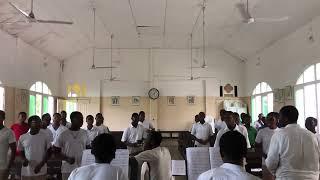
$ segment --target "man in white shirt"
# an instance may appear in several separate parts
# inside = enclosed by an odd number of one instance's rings
[[[132,121],[130,127],[127,128],[123,133],[121,141],[126,144],[130,154],[134,154],[142,151],[143,150],[142,143],[144,138],[146,138],[146,133],[144,128],[142,125],[138,124],[139,120],[139,116],[137,113],[133,113],[131,119]]]
[[[57,155],[61,157],[63,161],[62,162],[61,172],[62,174],[62,179],[64,180],[68,179],[69,176],[72,171],[77,168],[80,167],[81,163],[82,155],[83,151],[90,145],[90,142],[86,131],[80,128],[83,124],[83,116],[81,112],[76,111],[71,113],[70,117],[71,121],[71,125],[70,129],[68,129],[60,134],[57,139],[54,143],[54,148]]]
[[[150,180],[170,180],[172,176],[171,167],[171,156],[169,150],[165,147],[160,147],[162,139],[161,133],[153,131],[148,135],[148,137],[145,144],[145,151],[144,151],[132,158],[131,157],[131,162],[132,160],[136,160],[140,166],[145,162],[147,162],[150,168]]]
[[[277,125],[277,120],[274,112],[272,112],[267,115],[266,122],[267,127],[262,129],[259,131],[255,140],[255,145],[256,151],[260,154],[262,154],[262,167],[263,179],[266,180],[272,180],[275,178],[274,177],[267,168],[265,162],[265,160],[267,157],[268,152],[270,144],[271,139],[274,133],[278,130]]]
[[[240,117],[238,113],[234,112],[233,115],[236,123],[239,127],[240,133],[244,135],[246,137],[248,134],[247,129],[244,125],[240,123]]]
[[[48,127],[51,123],[51,117],[49,113],[45,113],[47,114],[43,114],[42,117],[41,131],[43,131],[48,137],[51,143],[52,141],[53,143],[53,134],[49,128]]]
[[[61,115],[58,113],[54,113],[53,118],[53,123],[47,128],[52,132],[53,138],[53,143],[54,143],[59,135],[66,130],[68,129],[60,123],[61,121]]]
[[[219,143],[221,136],[225,133],[229,131],[237,131],[241,133],[245,138],[247,142],[247,148],[251,148],[250,143],[248,136],[249,135],[243,132],[245,131],[241,131],[239,127],[236,123],[233,114],[233,112],[227,111],[225,111],[222,118],[224,119],[227,127],[226,128],[219,131],[216,137],[215,144],[214,143],[214,148],[219,148]]]
[[[108,127],[103,124],[104,122],[104,118],[102,114],[101,113],[97,113],[95,118],[96,120],[96,127],[98,130],[99,134],[110,133],[110,131]]]
[[[101,134],[96,137],[92,142],[92,148],[91,152],[95,157],[95,162],[94,164],[78,168],[72,171],[72,172],[68,180],[127,180],[128,175],[124,174],[121,168],[114,166],[110,165],[111,161],[115,158],[116,146],[116,144],[112,135],[108,134]]]
[[[209,147],[210,145],[210,138],[215,134],[213,134],[211,125],[205,122],[205,114],[204,112],[200,112],[198,116],[199,120],[199,122],[197,125],[193,126],[191,133],[192,134],[195,141],[195,146],[198,147]]]
[[[67,121],[67,112],[63,110],[62,112],[61,110],[61,123],[60,121],[61,125],[62,125],[66,127],[66,128],[70,128],[71,127],[71,123]]]
[[[155,130],[155,129],[151,122],[145,119],[145,113],[144,111],[140,111],[139,116],[139,124],[140,124],[147,130]]]
[[[223,109],[221,110],[220,111],[220,119],[218,119],[215,123],[215,127],[216,131],[214,132],[217,132],[222,129],[225,129],[226,128],[226,124],[223,118],[224,117],[224,113],[227,112]]]
[[[247,152],[247,142],[244,136],[240,133],[236,131],[228,131],[221,136],[219,143],[220,149],[220,153],[223,160],[224,164],[217,168],[208,171],[203,173],[199,176],[198,180],[259,180],[259,178],[252,175],[246,172],[244,166],[245,159]]]
[[[23,165],[21,170],[21,174],[22,180],[45,180],[47,171],[46,163],[49,156],[51,143],[46,134],[42,131],[40,131],[41,121],[40,117],[36,116],[32,116],[28,119],[28,123],[30,127],[30,131],[20,137],[18,144],[18,148],[21,153]]]
[[[258,116],[258,119],[254,124],[255,129],[258,130],[264,126],[265,126],[265,123],[263,119],[264,119],[264,117],[262,113],[261,112]]]
[[[193,126],[196,126],[199,122],[199,115],[197,115],[199,114],[195,115],[194,120],[194,124],[193,122],[190,130],[190,134],[192,131],[192,129],[196,128]]]
[[[274,133],[271,140],[267,157],[266,161],[266,165],[271,173],[275,175],[277,180],[280,180],[284,179],[289,180],[318,180],[319,176],[319,146],[316,137],[310,132],[300,127],[297,123],[298,118],[299,114],[297,109],[293,106],[284,106],[280,111],[280,118],[281,124],[285,125],[285,128]]]
[[[0,110],[0,179],[7,179],[9,170],[13,164],[14,163],[16,148],[16,142],[15,137],[11,129],[8,128],[4,126],[5,116],[5,112]],[[10,159],[8,164],[7,159],[8,152],[10,147]]]
[[[85,130],[87,131],[88,136],[90,143],[94,140],[94,138],[98,136],[99,135],[99,131],[98,131],[97,127],[93,126],[94,121],[94,117],[92,115],[88,115],[86,118],[87,126]]]

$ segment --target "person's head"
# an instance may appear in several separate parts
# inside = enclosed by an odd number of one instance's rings
[[[261,120],[261,122],[263,117],[264,117],[262,113],[261,112],[258,116],[258,120]]]
[[[162,137],[161,133],[155,131],[151,131],[153,132],[150,132],[146,140],[145,145],[145,150],[150,150],[160,146],[160,145],[162,141]]]
[[[243,121],[242,122],[246,127],[250,127],[251,125],[252,119],[251,121],[251,116],[247,114],[246,116],[245,114]]]
[[[297,109],[295,108],[297,107],[291,106],[285,106],[281,108],[280,113],[280,123],[283,124],[283,128],[284,127],[289,124],[296,124],[299,116],[299,113]]]
[[[48,113],[44,114],[42,116],[42,126],[44,129],[48,127],[50,125],[51,121],[51,115]]]
[[[97,163],[110,163],[115,157],[116,148],[116,144],[114,139],[112,135],[108,134],[104,133],[106,134],[101,134],[96,137],[95,138],[92,142],[91,144],[92,148],[91,153],[95,156],[96,162]]]
[[[132,123],[131,124],[135,127],[138,125],[139,121],[139,117],[138,113],[133,113],[131,117]]]
[[[103,117],[102,113],[97,113],[95,118],[96,120],[96,126],[98,126],[102,125],[104,121],[104,117]]]
[[[83,124],[83,116],[81,112],[75,111],[70,114],[71,126],[74,129],[80,129],[80,128]]]
[[[274,129],[277,128],[277,123],[276,114],[275,112],[271,112],[267,115],[266,120],[266,124],[270,129]]]
[[[241,120],[242,122],[244,118],[246,114],[247,113],[241,113],[240,118],[241,116]]]
[[[230,163],[238,165],[243,165],[243,161],[246,156],[247,152],[247,143],[245,138],[242,134],[237,131],[228,131],[221,136],[219,143],[220,149],[220,153],[224,163]]]
[[[61,118],[65,120],[66,120],[67,116],[67,112],[63,110],[62,112],[61,110]]]
[[[240,117],[238,113],[236,112],[233,113],[233,114],[236,124],[239,125],[240,123]]]
[[[195,115],[195,120],[194,118],[195,123],[198,123],[199,121],[199,115]]]
[[[89,126],[93,126],[94,121],[94,117],[92,115],[88,115],[86,118],[87,125]]]
[[[2,126],[4,121],[5,121],[5,112],[1,110],[0,111],[0,126]]]
[[[54,113],[53,118],[53,123],[55,126],[59,126],[61,121],[61,115],[58,113]]]
[[[25,122],[27,118],[27,113],[25,112],[20,112],[18,115],[18,119],[19,123],[25,123]]]
[[[233,112],[227,111],[225,111],[224,115],[223,113],[225,124],[226,122],[227,127],[231,130],[232,130],[236,127],[236,123],[233,115]]]
[[[204,112],[200,112],[198,116],[199,120],[199,122],[203,124],[205,121],[206,114]]]
[[[318,123],[316,118],[312,117],[308,117],[307,119],[306,117],[305,125],[306,129],[307,129],[313,133],[316,133],[316,130],[315,130],[317,126],[317,122]]]
[[[145,120],[145,112],[144,111],[140,111],[139,114],[139,121],[142,122]]]
[[[36,134],[40,131],[41,125],[41,121],[40,117],[35,115],[36,116],[33,116],[29,117],[28,122],[28,124],[30,128],[30,133],[32,134]]]
[[[222,117],[225,112],[225,109],[221,109],[220,112],[220,117]]]

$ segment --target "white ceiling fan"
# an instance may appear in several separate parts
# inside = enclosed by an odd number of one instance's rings
[[[24,11],[21,9],[16,5],[10,2],[8,3],[14,8],[21,14],[25,17],[27,18],[27,22],[32,23],[43,23],[56,24],[60,24],[71,25],[74,23],[70,21],[66,21],[50,20],[46,20],[36,19],[36,18],[33,11],[34,2],[33,1],[35,0],[31,0],[31,10],[29,14]]]
[[[249,0],[246,0],[246,4],[245,2],[243,2],[236,4],[237,9],[238,8],[241,15],[243,19],[243,22],[247,24],[258,23],[256,22],[265,23],[281,22],[289,20],[289,17],[287,16],[279,18],[257,18],[251,15],[249,8]]]

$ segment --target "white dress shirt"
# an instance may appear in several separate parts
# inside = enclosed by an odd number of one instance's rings
[[[150,168],[150,180],[170,180],[172,175],[171,170],[171,156],[169,150],[165,147],[158,147],[151,150],[149,150],[142,152],[136,156],[135,157],[135,158],[141,166],[145,161],[149,164]]]
[[[264,128],[258,131],[255,141],[255,142],[260,144],[261,142],[262,144],[262,150],[264,154],[268,154],[269,147],[271,139],[274,133],[279,130],[278,128],[274,129],[269,129],[271,128],[267,127],[265,128]],[[262,157],[262,164],[265,165],[265,159],[266,158]]]
[[[4,170],[7,169],[8,161],[7,163],[8,158],[7,157],[9,149],[9,145],[16,142],[16,140],[14,134],[12,130],[6,127],[3,127],[0,131],[0,170]]]
[[[227,127],[225,122],[220,119],[218,119],[215,123],[215,129],[217,129],[219,131],[225,129]]]
[[[148,129],[153,129],[154,128],[151,122],[147,120],[142,121],[144,122],[139,121],[139,124],[143,126],[144,128],[150,130]]]
[[[201,174],[198,178],[198,180],[259,180],[261,179],[257,177],[250,174],[246,172],[244,168],[238,165],[228,163],[224,163],[223,165],[219,167],[208,171]]]
[[[146,133],[145,129],[142,125],[138,124],[137,127],[132,126],[132,124],[129,125],[131,126],[127,128],[123,133],[121,140],[122,142],[137,143],[137,142],[146,138]],[[128,147],[129,153],[131,154],[140,151],[142,151],[143,147],[142,146],[140,147]]]
[[[85,129],[88,135],[89,141],[92,142],[93,141],[95,137],[99,135],[99,129],[98,131],[97,127],[94,126],[90,129],[89,130],[86,126],[86,129]]]
[[[195,124],[192,129],[191,134],[195,136],[197,138],[203,140],[208,140],[211,135],[212,137],[213,133],[211,125],[205,122],[206,123],[202,124],[200,122],[196,124]],[[198,147],[208,147],[210,146],[210,142],[204,145],[196,141],[195,144]]]
[[[110,134],[110,131],[108,127],[102,124],[103,125],[97,126],[95,126],[97,129],[99,133],[100,134],[98,135],[103,134],[105,133]]]
[[[214,148],[220,148],[219,143],[221,138],[223,134],[231,130],[227,127],[224,129],[219,131],[216,138],[214,146]],[[250,142],[248,136],[248,132],[244,130],[237,125],[236,126],[234,129],[234,131],[238,131],[239,132],[245,137],[247,144],[247,148],[251,148]]]
[[[125,180],[129,179],[126,177],[129,175],[125,175],[122,171],[121,168],[113,166],[109,164],[102,164],[94,163],[94,164],[86,166],[81,167],[74,170],[69,177],[68,180]]]
[[[317,140],[315,136],[310,132],[302,128],[296,124],[288,124],[285,128],[274,133],[271,139],[268,154],[266,161],[266,165],[271,173],[275,174],[277,179],[280,180],[284,179],[287,180],[318,180],[319,176],[319,148]]]
[[[52,132],[53,138],[53,143],[54,143],[59,135],[63,132],[69,128],[64,127],[66,126],[61,125],[58,127],[59,128],[55,130],[52,125],[52,123],[49,127],[48,125],[48,129]]]

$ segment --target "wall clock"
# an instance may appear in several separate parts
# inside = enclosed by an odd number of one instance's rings
[[[153,88],[149,90],[148,94],[150,99],[151,99],[155,100],[159,98],[160,94],[158,89],[154,88]]]

